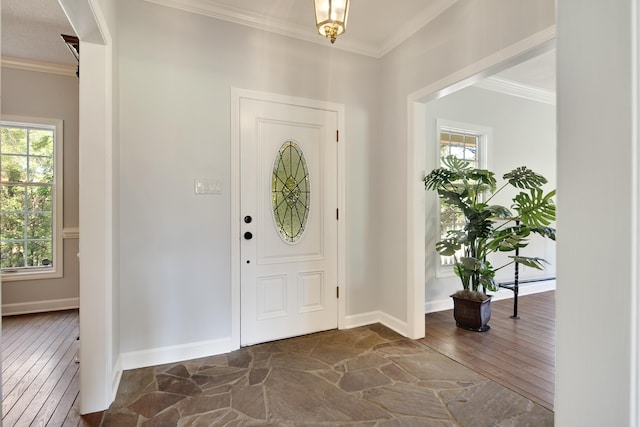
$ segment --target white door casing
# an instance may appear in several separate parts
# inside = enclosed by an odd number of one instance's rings
[[[337,133],[339,116],[336,111],[263,99],[239,98],[240,187],[240,288],[240,344],[247,345],[336,328],[338,324],[338,218],[338,154]],[[272,178],[278,152],[287,142],[291,142],[302,152],[307,168],[310,198],[308,216],[304,230],[296,241],[290,243],[280,233],[273,213]],[[294,178],[300,182],[300,175]]]

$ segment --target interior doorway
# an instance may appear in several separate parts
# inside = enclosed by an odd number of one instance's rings
[[[425,103],[426,128],[425,143],[425,156],[426,172],[439,167],[442,154],[442,136],[454,134],[475,135],[473,148],[466,153],[478,162],[478,167],[494,171],[500,187],[503,183],[502,175],[518,167],[526,166],[548,179],[545,189],[550,190],[556,187],[556,136],[555,49],[551,49],[464,88]],[[435,242],[442,239],[441,230],[453,225],[439,221],[439,207],[435,192],[427,192],[425,233],[426,237],[426,280],[425,311],[429,313],[451,308],[450,295],[460,289],[459,279],[453,272],[452,260],[438,255],[435,250]],[[540,257],[547,261],[542,270],[519,266],[519,294],[523,295],[555,289],[556,264],[555,259],[555,241],[537,236],[531,236],[527,247],[521,250],[521,255]],[[514,280],[514,271],[512,267],[497,270],[495,279],[501,283],[507,283]],[[515,193],[508,188],[491,201],[509,207]],[[496,253],[489,260],[496,268],[509,263],[511,253]],[[493,293],[493,301],[513,297],[513,291],[503,288]]]
[[[422,179],[430,169],[427,163],[427,103],[470,86],[488,77],[543,54],[555,48],[555,26],[524,40],[517,45],[509,47],[464,69],[459,73],[448,76],[413,93],[408,98],[408,110],[407,189],[407,251],[409,255],[407,261],[407,317],[408,335],[413,338],[423,337],[425,329],[424,316],[426,307],[427,259],[427,245],[436,243],[426,241],[427,198]]]

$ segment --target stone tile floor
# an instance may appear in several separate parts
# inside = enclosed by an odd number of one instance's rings
[[[230,353],[172,364],[126,371],[123,375],[116,399],[102,419],[102,426],[178,426],[182,427],[213,426],[358,426],[366,427],[409,426],[552,426],[554,413],[436,352],[420,342],[407,339],[379,324],[348,330],[326,332],[248,347]]]

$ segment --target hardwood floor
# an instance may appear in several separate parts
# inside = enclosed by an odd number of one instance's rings
[[[456,327],[451,310],[426,314],[426,344],[435,350],[553,411],[554,405],[555,363],[555,306],[554,291],[519,297],[518,321],[509,317],[513,314],[513,299],[492,302],[491,329],[486,333],[469,332]]]
[[[92,425],[91,418],[80,417],[78,410],[79,382],[79,366],[75,360],[78,345],[78,310],[5,317],[2,320],[2,423],[5,427],[16,426],[81,426]]]

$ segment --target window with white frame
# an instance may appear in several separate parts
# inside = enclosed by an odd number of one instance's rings
[[[62,276],[62,121],[41,119],[11,118],[5,117],[0,123],[0,264],[4,280],[21,280]]]
[[[439,159],[451,155],[469,162],[473,168],[487,168],[487,142],[492,129],[486,127],[470,124],[456,123],[442,120],[438,120],[438,147]],[[458,209],[440,200],[439,221],[440,238],[446,238],[448,231],[461,230],[465,226],[464,214]],[[445,268],[454,265],[454,256],[440,256],[440,266]],[[458,257],[463,254],[457,254]]]

